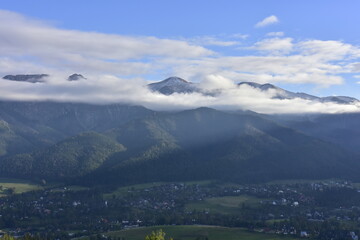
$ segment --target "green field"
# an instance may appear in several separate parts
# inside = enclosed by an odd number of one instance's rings
[[[144,240],[146,235],[149,235],[152,231],[162,229],[166,234],[166,238],[172,237],[175,240],[192,240],[201,239],[201,237],[206,237],[210,240],[290,240],[290,239],[294,240],[295,238],[288,237],[284,237],[273,234],[268,234],[251,232],[238,228],[231,228],[212,226],[204,226],[195,225],[191,226],[169,226],[138,228],[119,231],[108,233],[104,235],[115,237],[119,237],[128,240]]]
[[[180,184],[182,183],[186,185],[196,185],[194,184],[201,185],[206,185],[212,183],[212,180],[207,180],[203,181],[199,181],[179,182],[156,182],[140,184],[132,185],[121,187],[110,193],[104,194],[104,198],[107,199],[111,198],[114,195],[118,197],[123,196],[129,192],[133,191],[142,190],[148,188],[150,188],[173,183]]]
[[[338,181],[341,181],[341,179],[337,179],[333,178],[335,179],[291,179],[279,180],[267,182],[267,184],[274,185],[279,185],[283,184],[284,185],[297,184],[301,184],[318,183],[323,183],[325,182],[330,183]]]
[[[72,185],[64,187],[59,187],[51,188],[51,192],[62,192],[66,190],[67,191],[71,191],[75,192],[80,191],[85,191],[91,189],[88,187],[81,186],[75,185]]]
[[[29,181],[17,179],[0,178],[0,197],[8,195],[8,191],[9,189],[13,189],[13,193],[16,194],[22,193],[30,191],[42,189],[42,188],[40,185],[33,183]]]
[[[356,183],[352,183],[352,186],[359,190],[360,190],[360,183],[358,182],[354,182]]]
[[[133,191],[140,190],[157,186],[160,186],[167,183],[159,182],[157,182],[153,183],[149,183],[132,185],[121,187],[110,193],[103,194],[105,199],[109,199],[113,196],[120,197],[125,195],[129,192]]]
[[[245,206],[250,207],[255,207],[259,206],[261,199],[254,197],[246,195],[239,196],[230,196],[222,197],[208,198],[203,201],[191,203],[186,205],[185,208],[189,211],[195,210],[200,211],[205,211],[213,213],[228,214],[233,214],[241,211],[241,208]]]

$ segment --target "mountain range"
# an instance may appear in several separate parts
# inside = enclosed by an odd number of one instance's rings
[[[46,81],[44,79],[50,75],[46,74],[22,74],[20,75],[7,75],[2,78],[5,80],[15,81],[24,82],[28,82],[33,83],[44,82]]]
[[[347,114],[277,115],[266,115],[248,111],[225,112],[204,107],[190,110],[166,112],[154,111],[143,107],[120,104],[100,105],[80,103],[0,101],[0,174],[4,177],[15,177],[61,181],[73,181],[77,183],[96,185],[101,184],[124,185],[130,183],[138,183],[160,181],[220,179],[218,180],[241,182],[254,182],[296,178],[312,179],[317,178],[344,178],[357,179],[360,168],[360,136],[359,127],[360,113]],[[164,94],[172,94],[176,92],[188,93],[201,90],[194,84],[178,78],[170,78],[161,82],[148,85],[152,91],[158,91]],[[278,88],[281,97],[304,97],[314,96],[286,91]],[[270,84],[240,83],[266,91],[277,87]],[[354,100],[348,101],[341,97],[346,105]]]
[[[264,84],[261,84],[253,82],[241,82],[236,85],[240,87],[245,85],[257,89],[261,91],[267,91],[271,90],[277,92],[273,98],[278,99],[293,99],[297,98],[307,100],[322,102],[332,102],[340,104],[346,104],[359,103],[360,101],[356,98],[345,96],[335,96],[319,97],[312,95],[300,92],[291,92],[276,86],[268,83]],[[201,87],[194,83],[190,82],[178,77],[170,77],[162,81],[150,84],[148,86],[152,91],[156,91],[166,95],[170,95],[176,93],[191,93],[196,92],[206,94],[213,94],[217,92],[221,92],[221,90],[216,90],[211,92],[201,89]]]
[[[276,94],[271,98],[278,99],[300,99],[312,101],[325,103],[348,104],[360,103],[359,99],[347,96],[334,96],[320,97],[300,92],[292,92],[268,83],[264,84],[261,84],[253,82],[241,82],[236,85],[239,87],[244,86],[248,86],[263,92],[272,91]],[[189,94],[194,93],[199,93],[205,95],[216,95],[222,92],[222,89],[208,90],[204,89],[197,83],[190,82],[178,77],[170,77],[166,79],[158,82],[148,84],[147,86],[151,91],[160,93],[166,95],[171,95],[175,93],[185,93]],[[51,76],[48,74],[19,74],[17,75],[7,75],[3,77],[3,80],[17,81],[21,82],[38,83],[46,83],[46,79]],[[67,81],[87,80],[85,76],[75,73],[67,77]]]
[[[7,75],[2,78],[5,80],[16,81],[21,82],[38,83],[42,83],[46,82],[46,78],[50,77],[50,75],[48,74],[18,74],[16,75]],[[83,79],[87,79],[84,76],[80,74],[74,73],[67,78],[68,81],[75,81]]]

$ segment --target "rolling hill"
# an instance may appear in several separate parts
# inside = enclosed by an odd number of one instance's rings
[[[359,126],[360,120],[360,113],[346,113],[342,114],[323,114],[309,115],[297,116],[285,115],[265,116],[284,125],[297,130],[303,133],[314,137],[319,138],[337,145],[351,152],[360,153],[360,130]]]
[[[13,102],[1,102],[0,107],[0,148],[2,155],[0,159],[0,175],[14,177],[54,179],[60,180],[69,179],[86,184],[123,184],[162,181],[215,179],[242,182],[253,182],[294,178],[330,178],[337,177],[356,178],[359,167],[358,157],[335,142],[323,140],[315,134],[308,133],[297,127],[291,128],[278,119],[274,121],[253,112],[242,112],[230,113],[207,108],[202,108],[177,112],[155,112],[142,107],[119,105],[99,105],[41,102],[37,103]]]
[[[104,182],[116,182],[120,184],[154,181],[195,180],[208,179],[219,179],[231,181],[263,181],[276,179],[297,178],[319,178],[349,176],[356,176],[354,169],[358,168],[358,164],[351,155],[344,150],[334,145],[315,138],[310,137],[257,116],[246,114],[230,114],[206,108],[191,110],[134,121],[117,129],[107,132],[107,135],[115,139],[126,147],[127,151],[112,155],[102,166],[88,176],[85,181],[90,181],[94,178]]]
[[[60,141],[72,136],[89,131],[101,132],[121,125],[134,119],[141,118],[155,113],[143,107],[122,105],[118,104],[106,105],[97,105],[77,103],[37,102],[20,102],[2,101],[0,104],[0,157],[8,156],[21,153],[26,153],[48,147]]]
[[[74,178],[88,173],[96,169],[112,154],[126,150],[123,146],[100,134],[92,132],[89,133],[83,133],[60,142],[48,148],[28,154],[21,154],[6,158],[0,159],[0,170],[4,175],[11,176],[16,176],[42,178],[51,179]]]

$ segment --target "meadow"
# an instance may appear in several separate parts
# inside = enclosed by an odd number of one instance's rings
[[[288,237],[278,236],[274,234],[269,234],[253,232],[250,232],[240,228],[228,228],[224,227],[212,226],[190,225],[192,226],[164,226],[148,227],[131,229],[107,233],[105,235],[113,237],[122,238],[129,240],[142,240],[153,231],[161,229],[166,233],[166,239],[171,237],[175,240],[195,240],[199,239],[220,240],[293,240],[296,238]]]
[[[18,194],[31,191],[43,189],[43,187],[37,184],[30,181],[18,179],[4,178],[0,178],[0,197],[6,196],[10,194]]]
[[[189,211],[194,211],[192,210],[201,211],[205,211],[211,213],[228,214],[232,214],[236,213],[240,211],[242,207],[256,207],[260,205],[260,201],[265,199],[261,199],[254,197],[246,195],[239,196],[234,196],[218,197],[208,198],[203,201],[186,204],[185,208]]]

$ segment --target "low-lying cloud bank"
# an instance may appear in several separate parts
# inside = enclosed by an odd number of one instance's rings
[[[87,76],[87,79],[83,79],[76,81],[66,81],[64,76],[54,77],[48,78],[46,83],[35,83],[19,82],[4,80],[0,80],[0,95],[2,100],[39,101],[82,102],[96,104],[122,103],[136,105],[141,105],[154,110],[177,110],[190,109],[200,107],[209,107],[221,110],[250,110],[261,113],[333,113],[356,112],[360,111],[360,105],[357,103],[347,105],[328,102],[326,103],[301,99],[277,99],[271,98],[277,95],[277,90],[261,91],[247,85],[238,86],[230,80],[219,76],[210,76],[202,81],[198,86],[205,91],[213,91],[217,94],[209,95],[198,93],[177,93],[167,96],[157,92],[153,92],[148,89],[146,81],[139,79],[123,79],[108,75],[102,76]]]

